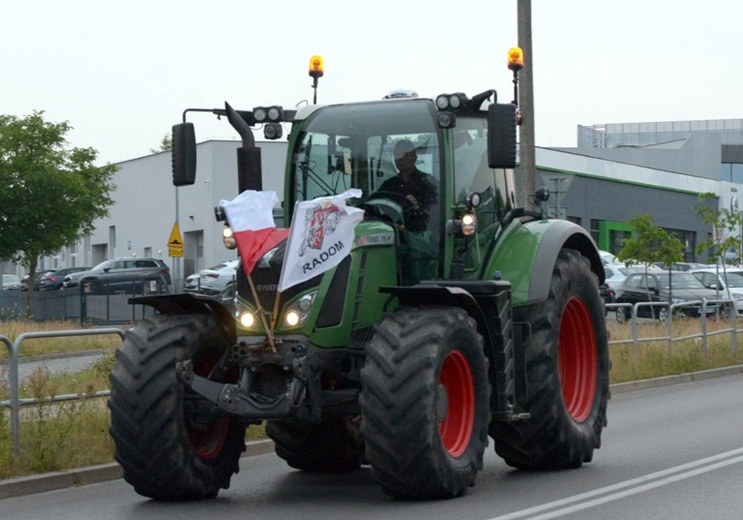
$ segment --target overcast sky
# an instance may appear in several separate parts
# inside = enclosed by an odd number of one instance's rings
[[[273,103],[289,107],[312,98],[311,79],[307,73],[310,56],[317,53],[325,58],[325,76],[319,80],[318,103],[378,99],[394,88],[409,88],[426,97],[460,91],[472,95],[491,88],[499,90],[501,102],[512,99],[511,73],[506,67],[507,49],[517,44],[516,0],[423,1],[377,0],[366,2],[341,1],[179,0],[0,0],[0,113],[23,116],[42,109],[48,121],[67,121],[75,128],[69,135],[71,145],[97,148],[102,162],[117,162],[143,156],[158,145],[187,107],[223,107],[225,100],[240,110]],[[743,118],[743,3],[739,0],[532,0],[533,57],[526,57],[534,72],[536,140],[538,146],[575,146],[577,124]],[[227,123],[204,114],[192,116],[199,141],[211,138],[237,138]]]

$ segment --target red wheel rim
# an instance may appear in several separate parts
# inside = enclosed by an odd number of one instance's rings
[[[587,305],[583,300],[573,296],[567,303],[561,320],[559,338],[558,366],[563,398],[568,412],[573,419],[579,422],[584,421],[592,412],[597,386],[598,360],[596,348],[596,334]]]
[[[448,405],[444,419],[440,422],[440,433],[444,447],[451,456],[456,457],[460,456],[468,447],[472,434],[475,415],[475,394],[470,367],[464,355],[458,351],[452,351],[445,357],[440,374],[440,384],[445,389]]]
[[[186,421],[189,441],[198,456],[203,459],[209,459],[218,455],[221,451],[228,433],[229,421],[228,417],[222,417],[207,425],[201,424],[198,428]],[[194,368],[194,372],[199,375],[207,375],[215,364],[214,360],[206,360],[195,361]]]

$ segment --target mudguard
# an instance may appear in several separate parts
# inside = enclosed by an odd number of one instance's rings
[[[567,220],[536,220],[523,223],[515,220],[503,233],[495,245],[493,253],[482,274],[482,279],[495,279],[499,277],[511,283],[513,307],[518,307],[543,301],[547,298],[552,270],[560,250],[564,248],[569,248],[577,250],[590,261],[591,269],[598,277],[599,283],[603,283],[605,276],[602,263],[596,245],[588,232],[580,226]]]
[[[133,297],[128,300],[128,304],[138,304],[147,305],[153,308],[162,314],[174,315],[179,314],[212,314],[216,316],[222,324],[228,327],[230,334],[234,337],[236,333],[236,323],[231,311],[220,302],[210,296],[200,294],[186,293]]]

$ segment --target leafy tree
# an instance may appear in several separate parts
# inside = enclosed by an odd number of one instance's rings
[[[98,152],[92,148],[69,147],[65,137],[72,127],[66,122],[55,123],[43,120],[44,111],[36,111],[27,117],[0,115],[0,218],[0,260],[13,260],[27,267],[30,274],[29,287],[33,288],[38,257],[53,254],[92,232],[94,220],[107,216],[112,200],[109,196],[113,190],[112,177],[117,167],[111,164],[94,166]],[[31,310],[34,291],[29,289],[26,304],[27,315]]]
[[[742,242],[739,230],[743,224],[743,213],[737,208],[717,208],[717,195],[710,193],[704,193],[699,196],[698,202],[693,208],[704,224],[713,226],[714,230],[713,234],[697,244],[697,254],[708,252],[708,258],[717,263],[722,259],[727,251],[734,251],[740,256]],[[723,268],[726,263],[723,261]]]
[[[639,264],[647,266],[656,262],[660,262],[669,266],[669,282],[673,264],[684,260],[685,245],[675,236],[656,226],[652,218],[648,215],[634,215],[627,223],[633,230],[633,237],[623,239],[623,247],[618,253],[618,258],[629,266]],[[669,283],[669,304],[672,297],[672,291]]]
[[[652,218],[648,215],[634,215],[627,223],[633,230],[633,237],[624,239],[622,248],[618,253],[618,258],[628,265],[642,264],[649,265],[656,262],[660,262],[669,266],[684,259],[685,246],[677,237],[656,226]]]
[[[172,140],[172,135],[168,134],[165,134],[161,141],[159,149],[149,149],[152,154],[171,150],[173,145]]]

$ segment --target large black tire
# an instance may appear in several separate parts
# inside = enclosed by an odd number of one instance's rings
[[[600,448],[602,428],[607,425],[606,412],[609,390],[609,370],[608,343],[603,304],[599,294],[597,278],[590,270],[588,260],[575,250],[563,249],[559,254],[553,270],[549,295],[546,301],[514,312],[514,321],[531,323],[531,336],[524,350],[527,395],[524,402],[519,403],[532,417],[522,422],[492,422],[489,431],[495,442],[495,450],[512,467],[523,469],[551,469],[574,468],[592,460],[594,449]]]
[[[373,476],[387,494],[394,497],[428,499],[457,497],[475,484],[476,476],[482,466],[483,454],[488,441],[489,403],[490,388],[487,377],[488,365],[483,350],[483,338],[477,331],[475,322],[461,308],[433,307],[402,308],[386,316],[378,326],[367,350],[367,358],[361,373],[362,393],[360,400],[362,415],[361,433],[365,443],[366,460],[372,467]]]
[[[238,421],[218,412],[215,407],[185,389],[175,375],[175,362],[192,358],[196,374],[206,375],[231,343],[229,333],[210,315],[157,315],[142,321],[133,329],[127,332],[123,344],[116,354],[117,361],[110,377],[112,386],[109,404],[111,415],[110,433],[115,443],[115,459],[123,466],[125,480],[141,495],[160,500],[189,500],[215,497],[221,488],[228,488],[232,474],[239,470],[238,460],[245,448],[245,426]]]
[[[266,433],[274,441],[276,454],[286,461],[289,466],[301,470],[315,472],[342,472],[357,470],[363,462],[363,447],[357,421],[351,418],[335,418],[318,425],[300,423],[292,421],[268,421],[266,425]]]

